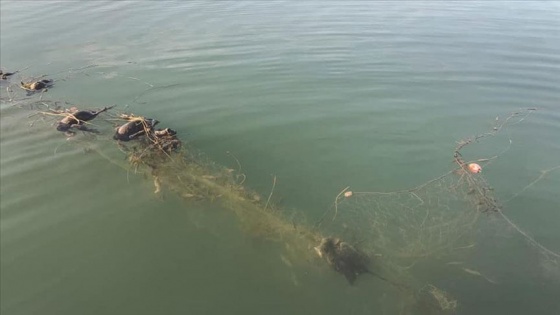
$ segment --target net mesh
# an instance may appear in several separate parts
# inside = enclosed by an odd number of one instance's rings
[[[335,234],[343,235],[357,242],[368,251],[397,259],[415,259],[443,254],[456,248],[468,246],[472,242],[471,233],[481,212],[476,209],[481,206],[475,192],[475,188],[470,185],[465,178],[452,172],[413,189],[404,191],[392,192],[352,192],[351,196],[337,198],[333,218],[325,228]]]

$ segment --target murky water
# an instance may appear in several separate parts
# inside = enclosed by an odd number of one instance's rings
[[[284,244],[263,240],[242,232],[236,217],[212,202],[186,202],[169,192],[155,196],[151,179],[124,170],[96,154],[89,154],[53,129],[53,119],[36,119],[35,111],[8,101],[7,85],[25,78],[46,74],[57,81],[43,98],[67,101],[85,109],[116,104],[118,109],[156,118],[213,161],[237,170],[237,158],[247,179],[243,184],[267,197],[276,176],[273,202],[305,217],[310,226],[331,208],[337,194],[348,185],[355,191],[391,191],[411,188],[453,168],[453,151],[457,140],[491,130],[497,116],[502,119],[523,107],[538,110],[491,141],[467,151],[472,158],[489,157],[511,147],[483,171],[498,198],[504,202],[503,211],[521,229],[549,250],[560,253],[560,169],[549,172],[527,189],[544,171],[560,165],[560,6],[555,2],[446,2],[435,1],[379,2],[203,2],[1,1],[0,56],[2,70],[22,70],[10,83],[2,82],[0,122],[1,208],[1,314],[178,314],[191,313],[288,314],[398,314],[398,302],[385,282],[363,276],[353,287],[319,260],[302,265],[286,259]],[[458,314],[557,314],[560,310],[560,261],[546,256],[500,217],[490,214],[482,216],[476,246],[455,265],[454,257],[435,257],[411,267],[410,273],[420,283],[437,285],[458,300]],[[111,146],[109,133],[94,140]]]

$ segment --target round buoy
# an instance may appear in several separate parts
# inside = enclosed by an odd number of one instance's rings
[[[475,163],[471,163],[467,165],[470,172],[476,174],[476,173],[480,173],[482,171],[482,167],[479,164]]]

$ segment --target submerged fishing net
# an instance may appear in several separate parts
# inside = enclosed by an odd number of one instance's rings
[[[338,198],[336,208],[338,214],[330,228],[335,233],[345,235],[354,239],[370,251],[394,258],[413,258],[432,257],[454,248],[468,246],[472,240],[470,232],[481,213],[477,208],[476,192],[457,175],[452,172],[439,178],[410,190],[386,193],[380,192],[353,192],[351,197]],[[475,207],[469,207],[474,203]]]
[[[508,151],[512,140],[507,141],[504,149],[493,156],[467,161],[463,158],[462,152],[464,148],[481,142],[500,133],[503,129],[522,121],[535,110],[530,109],[517,112],[502,120],[496,119],[496,125],[489,132],[458,142],[453,155],[455,168],[414,188],[391,192],[373,192],[351,191],[349,186],[336,195],[333,208],[321,221],[322,230],[354,241],[367,251],[382,256],[403,267],[412,265],[423,259],[432,259],[474,247],[477,227],[482,214],[489,216],[497,215],[503,218],[533,245],[546,255],[557,258],[557,254],[541,245],[511,221],[503,212],[502,205],[492,188],[480,172],[481,166],[487,166]]]
[[[303,225],[300,219],[296,219],[296,214],[284,212],[257,193],[243,186],[245,175],[236,170],[224,167],[209,160],[192,148],[182,148],[174,151],[152,150],[146,149],[156,145],[151,139],[145,139],[127,146],[128,159],[136,171],[145,170],[152,176],[156,194],[168,189],[188,201],[207,200],[220,203],[224,207],[234,212],[239,219],[242,228],[254,236],[277,241],[291,239],[290,243],[311,255],[310,247],[320,241],[320,236]]]
[[[245,230],[252,235],[285,243],[293,251],[295,256],[310,258],[314,255],[311,249],[327,236],[336,236],[354,244],[374,259],[374,270],[409,299],[411,304],[433,312],[454,312],[458,302],[443,290],[431,284],[425,286],[417,282],[402,268],[423,259],[430,259],[473,247],[476,224],[483,213],[501,213],[501,206],[490,186],[473,165],[488,165],[500,155],[473,161],[465,161],[460,151],[466,146],[496,134],[515,118],[523,119],[530,111],[514,114],[502,122],[489,133],[459,142],[453,155],[456,166],[445,174],[411,189],[393,192],[351,192],[347,187],[336,196],[332,218],[327,218],[315,229],[295,221],[259,195],[243,186],[244,175],[237,171],[217,165],[186,149],[171,152],[159,149],[157,141],[149,137],[132,145],[127,149],[130,162],[137,168],[141,166],[148,169],[153,178],[156,192],[166,189],[173,191],[186,199],[209,199],[218,202],[235,213]]]
[[[408,267],[423,259],[431,259],[474,247],[476,225],[484,214],[501,216],[533,245],[553,257],[558,255],[541,245],[515,225],[502,211],[502,206],[491,187],[475,166],[487,167],[510,147],[491,157],[466,160],[462,152],[465,148],[498,134],[505,128],[522,120],[534,111],[530,109],[514,113],[505,119],[496,121],[496,125],[490,132],[460,141],[452,154],[455,165],[444,174],[413,188],[392,192],[351,191],[349,186],[336,195],[333,207],[318,224],[312,225],[302,219],[304,212],[285,212],[271,202],[272,193],[266,198],[244,186],[245,177],[240,168],[232,169],[216,164],[194,149],[189,147],[167,129],[156,130],[148,118],[130,114],[113,115],[109,120],[113,128],[137,121],[142,137],[132,138],[114,136],[127,141],[114,141],[103,135],[115,131],[100,122],[85,124],[101,131],[101,136],[72,141],[130,172],[143,174],[153,182],[155,195],[170,191],[190,202],[205,200],[219,203],[236,215],[243,230],[256,237],[283,243],[291,258],[306,262],[319,260],[313,249],[326,237],[337,237],[355,246],[372,258],[372,271],[384,278],[403,295],[403,299],[415,306],[408,312],[413,313],[419,309],[433,313],[451,313],[459,302],[437,286],[416,281],[407,271]],[[29,102],[31,108],[40,110],[43,118],[63,118],[73,114],[64,102],[42,101]],[[8,102],[13,102],[14,96],[10,93]]]

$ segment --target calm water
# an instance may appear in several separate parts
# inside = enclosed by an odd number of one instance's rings
[[[275,175],[274,201],[287,209],[295,209],[313,223],[329,208],[339,191],[349,185],[355,190],[388,191],[410,188],[450,170],[456,140],[490,130],[496,117],[530,106],[540,110],[505,132],[503,137],[468,151],[474,159],[500,153],[512,138],[512,148],[483,172],[499,198],[506,200],[560,162],[560,3],[551,1],[380,2],[221,1],[217,2],[95,1],[1,1],[0,61],[3,70],[25,69],[11,81],[47,74],[57,82],[43,97],[70,102],[86,109],[116,104],[118,109],[156,118],[215,161],[228,167],[238,167],[228,152],[235,154],[247,176],[245,184],[267,197]],[[125,171],[95,154],[86,154],[53,128],[49,119],[34,121],[33,112],[7,101],[6,83],[2,83],[0,120],[1,158],[1,314],[395,314],[385,283],[361,277],[355,286],[349,286],[343,277],[317,262],[294,266],[282,259],[282,244],[255,239],[241,232],[233,215],[213,204],[185,203],[170,193],[154,196],[151,181]],[[498,217],[489,214],[480,230],[479,244],[470,252],[468,268],[479,272],[493,281],[445,265],[448,260],[438,257],[411,273],[423,282],[436,284],[459,300],[458,314],[558,314],[560,310],[560,261],[543,257],[541,253]],[[560,170],[556,169],[504,206],[504,211],[518,226],[548,249],[560,253]]]

